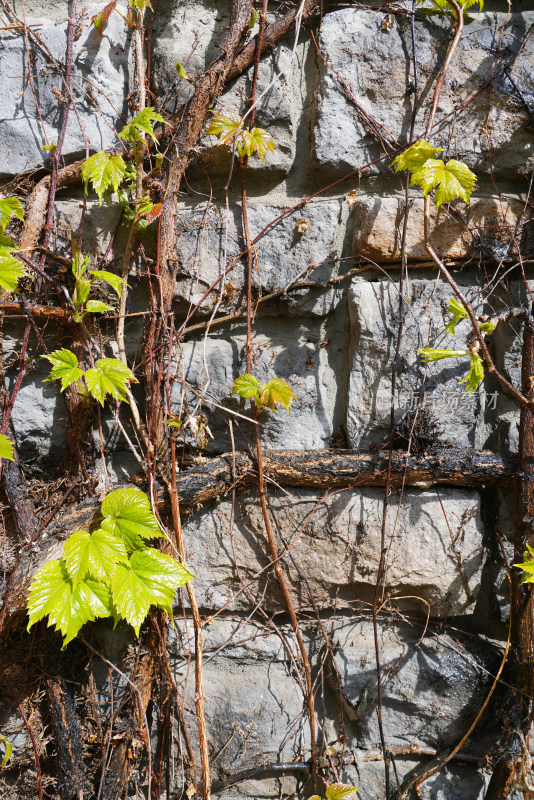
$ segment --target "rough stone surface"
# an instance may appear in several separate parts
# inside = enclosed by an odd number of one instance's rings
[[[387,563],[388,590],[394,595],[419,596],[422,600],[412,600],[411,605],[420,611],[429,607],[432,615],[456,615],[468,612],[473,606],[480,585],[483,556],[478,494],[470,491],[443,489],[438,495],[434,492],[406,492],[403,504],[390,515],[386,533],[389,548]],[[383,495],[380,490],[364,489],[352,492],[346,491],[322,502],[309,490],[296,491],[287,496],[272,496],[270,505],[276,529],[282,532],[285,547],[291,543],[292,558],[285,562],[298,605],[309,605],[311,595],[319,605],[337,596],[343,601],[351,601],[358,597],[372,598],[379,563],[380,535]],[[219,608],[240,589],[240,581],[254,580],[254,597],[265,592],[264,603],[269,609],[281,603],[274,577],[260,573],[271,562],[256,494],[237,500],[232,529],[230,501],[225,501],[196,515],[185,529],[188,546],[192,548],[192,565],[197,575],[195,586],[203,607]],[[242,593],[231,608],[249,608],[251,599]],[[213,573],[218,574],[218,582],[213,582]],[[451,534],[457,544],[452,545]]]
[[[293,282],[307,280],[323,284],[336,270],[335,259],[339,252],[338,229],[341,205],[337,202],[319,202],[305,206],[289,214],[269,228],[254,245],[253,286],[264,294],[283,289]],[[181,307],[186,303],[196,305],[210,286],[220,277],[225,268],[245,247],[239,207],[227,216],[224,209],[213,205],[196,207],[186,206],[178,211],[179,225],[180,270],[174,295]],[[225,278],[222,311],[230,309],[243,299],[245,270],[242,259]],[[248,204],[249,229],[251,238],[255,239],[267,225],[286,210],[257,202]],[[331,311],[336,294],[331,290],[298,304],[299,310],[318,315]],[[203,302],[203,307],[211,309],[222,292],[218,286]],[[310,226],[301,234],[296,227],[302,220]]]
[[[494,62],[492,51],[502,29],[502,46],[508,57],[517,52],[521,35],[534,21],[534,11],[513,12],[506,22],[506,14],[491,11],[481,15],[468,27],[460,43],[439,101],[433,143],[447,148],[449,157],[461,158],[476,172],[489,172],[491,168],[500,175],[510,178],[530,174],[534,152],[527,115],[511,84],[500,75],[493,85],[488,127],[491,144],[484,130],[488,113],[488,94],[486,89],[473,99],[465,109],[460,108],[474,91],[484,86],[492,74]],[[405,142],[409,134],[412,101],[406,83],[414,77],[407,74],[407,59],[411,58],[411,34],[408,20],[399,16],[391,20],[376,11],[346,8],[326,15],[322,26],[320,44],[324,57],[332,69],[337,70],[351,89],[358,104],[398,142]],[[325,168],[345,172],[382,158],[381,166],[373,168],[384,172],[392,159],[385,157],[380,143],[365,129],[355,104],[344,97],[335,84],[336,76],[321,62],[321,78],[315,134],[315,160]],[[451,39],[450,27],[446,21],[428,18],[416,21],[416,36],[418,76],[423,105],[415,128],[416,138],[424,132],[424,120],[430,107],[433,85]],[[534,72],[528,48],[515,59],[512,74],[528,97],[534,92]],[[357,57],[347,57],[354,49],[357,43]]]
[[[458,323],[455,336],[445,334],[445,326],[451,316],[445,311],[452,293],[449,286],[441,282],[414,280],[409,282],[409,302],[404,305],[405,320],[400,349],[396,404],[396,420],[400,419],[415,409],[419,396],[434,414],[444,439],[460,446],[484,446],[491,431],[492,413],[496,403],[493,387],[466,394],[459,382],[469,370],[469,357],[443,360],[424,365],[417,349],[424,347],[461,350],[466,348],[467,325]],[[349,384],[347,410],[347,431],[351,447],[365,447],[383,441],[389,429],[391,398],[391,364],[395,349],[395,332],[398,319],[398,293],[396,285],[385,281],[371,282],[359,280],[352,285],[349,292],[349,310],[351,322],[352,367]]]
[[[460,218],[456,218],[443,206],[437,211],[432,205],[431,220],[431,242],[440,256],[455,259],[468,257],[481,247],[485,257],[491,255],[502,259],[514,254],[517,241],[522,244],[522,253],[526,258],[532,251],[534,243],[529,241],[528,232],[531,224],[529,220],[524,218],[524,203],[518,200],[493,198],[473,198],[469,206],[457,204],[456,211]],[[400,260],[403,227],[404,197],[368,194],[359,196],[353,214],[354,228],[353,249],[356,256],[378,262],[395,262]],[[424,242],[424,202],[422,196],[414,198],[409,212],[406,240],[406,256],[411,261],[430,261]]]
[[[65,7],[58,19],[52,4],[48,4],[43,16],[28,16],[28,24],[39,24],[38,32],[48,51],[46,56],[31,43],[32,74],[38,85],[37,97],[42,120],[41,124],[28,76],[28,64],[24,38],[17,30],[0,30],[0,54],[3,80],[0,85],[0,123],[2,130],[0,145],[0,175],[11,175],[34,168],[46,160],[47,153],[42,148],[47,143],[57,142],[62,121],[61,106],[53,92],[61,94],[64,88],[57,64],[63,66],[66,43]],[[117,143],[115,125],[122,127],[118,116],[128,116],[125,98],[129,90],[129,38],[126,25],[118,14],[112,14],[102,39],[90,22],[91,16],[102,11],[102,4],[90,5],[80,36],[74,41],[72,91],[78,114],[70,111],[65,141],[62,150],[62,156],[82,156],[85,152],[85,142],[80,125],[93,152]],[[2,14],[5,25],[9,24],[7,17]]]

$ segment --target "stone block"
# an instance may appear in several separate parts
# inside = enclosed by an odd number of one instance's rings
[[[465,225],[442,205],[438,211],[432,203],[431,222],[431,243],[442,258],[459,259],[466,258],[477,251],[498,258],[504,258],[515,254],[515,243],[522,243],[522,256],[527,256],[534,252],[534,243],[528,235],[531,224],[530,219],[523,220],[524,202],[507,198],[473,198],[468,206],[462,203],[456,209],[464,219]],[[400,260],[404,212],[404,199],[399,196],[359,195],[353,213],[354,226],[353,252],[358,257],[378,262],[395,262]],[[406,254],[409,261],[430,261],[424,242],[424,204],[422,193],[415,188],[413,201],[408,218],[406,245]]]
[[[252,280],[256,291],[261,286],[262,295],[283,289],[292,282],[308,280],[320,283],[327,281],[337,270],[335,259],[340,250],[339,233],[340,204],[334,201],[310,204],[289,214],[269,228],[254,246],[255,260]],[[227,262],[243,250],[244,244],[240,207],[231,209],[227,220],[224,208],[203,205],[198,207],[184,206],[178,211],[178,248],[180,260],[180,269],[176,283],[175,298],[180,307],[195,305],[223,271]],[[230,310],[244,302],[245,268],[241,261],[226,277],[221,311]],[[248,204],[249,231],[252,239],[259,235],[263,228],[283,212],[283,208],[257,202]],[[304,299],[299,297],[294,303],[300,312],[321,315],[330,312],[336,296],[332,290],[319,290]],[[219,285],[203,302],[203,309],[210,310],[220,295],[221,290]],[[310,224],[301,234],[296,227],[300,219]],[[289,294],[288,305],[293,302]]]
[[[256,322],[253,340],[253,373],[261,383],[273,377],[283,378],[290,384],[297,396],[298,403],[294,402],[290,416],[282,407],[275,413],[266,409],[260,416],[262,442],[266,447],[289,449],[317,449],[328,447],[338,414],[337,352],[326,343],[324,328],[320,324],[296,326],[295,321],[281,319]],[[177,371],[171,395],[172,410],[184,421],[191,413],[198,414],[199,399],[203,400],[202,412],[205,416],[214,438],[209,444],[207,452],[223,452],[231,449],[228,422],[234,411],[251,418],[249,402],[231,397],[233,382],[241,374],[246,373],[245,350],[246,337],[244,331],[238,334],[212,335],[205,341],[187,342],[183,344],[175,367]],[[252,430],[248,423],[238,418],[241,431],[238,435],[252,436]]]
[[[310,605],[310,591],[317,605],[361,599],[372,600],[380,558],[383,490],[368,488],[360,490],[345,491],[321,501],[311,490],[298,490],[283,496],[270,490],[269,505],[275,531],[279,531],[285,546],[291,545],[291,558],[283,560],[294,602],[301,607]],[[446,489],[435,492],[405,491],[401,506],[393,505],[387,521],[386,540],[388,544],[387,587],[392,596],[409,595],[411,607],[423,613],[428,609],[433,616],[455,616],[473,609],[480,584],[483,558],[479,497],[475,491]],[[251,581],[252,599],[242,592],[231,604],[231,611],[251,610],[256,598],[267,610],[284,608],[270,564],[271,560],[258,501],[255,492],[247,496],[238,496],[231,525],[231,501],[224,501],[195,515],[187,524],[184,531],[187,546],[191,552],[190,565],[196,574],[195,587],[201,607],[217,610],[241,589],[242,583]]]
[[[56,19],[52,3],[47,5],[51,13],[33,17],[31,7],[28,14],[28,25],[39,23],[38,33],[48,50],[48,54],[31,44],[32,73],[42,119],[42,126],[28,77],[28,62],[24,37],[18,28],[0,31],[0,55],[3,79],[0,85],[0,106],[3,110],[1,122],[0,147],[0,175],[11,175],[34,168],[49,160],[49,153],[42,148],[46,143],[43,126],[49,142],[57,142],[62,121],[64,103],[60,99],[65,88],[59,71],[64,65],[67,27],[66,6],[62,5],[60,17]],[[115,126],[122,127],[119,116],[129,116],[125,99],[129,92],[129,33],[124,20],[116,13],[112,14],[102,39],[90,22],[91,16],[100,12],[103,6],[99,3],[89,6],[80,35],[74,42],[72,90],[78,114],[70,111],[62,156],[84,156],[85,142],[80,123],[93,153],[117,143]]]
[[[501,41],[504,57],[509,58],[518,51],[524,35],[534,20],[534,10],[511,13],[491,11],[480,15],[466,28],[444,84],[437,111],[432,143],[446,148],[445,157],[462,159],[478,174],[492,172],[509,180],[530,174],[533,165],[534,148],[528,115],[509,80],[503,76],[494,77],[496,41]],[[412,56],[411,31],[408,19],[396,14],[390,25],[383,11],[347,8],[325,15],[321,29],[320,46],[325,59],[347,82],[360,106],[398,142],[405,142],[409,134],[412,100],[409,89],[413,76],[409,64]],[[321,76],[314,144],[315,159],[320,166],[340,172],[346,172],[381,158],[373,170],[385,172],[393,157],[384,157],[383,147],[366,129],[355,105],[344,97],[335,84],[336,76],[320,61]],[[451,39],[450,24],[432,17],[415,22],[418,77],[422,101],[415,128],[415,138],[423,134],[432,99],[434,83]],[[514,61],[512,76],[527,97],[534,93],[534,68],[528,46]],[[465,101],[481,88],[481,92],[464,108]],[[491,79],[491,99],[486,86]]]
[[[496,387],[488,381],[485,392],[483,383],[476,393],[465,393],[465,386],[459,383],[469,371],[470,357],[441,360],[425,365],[417,349],[424,347],[461,350],[467,347],[466,336],[471,329],[467,322],[458,323],[455,336],[445,334],[445,326],[451,317],[445,310],[453,293],[448,285],[439,281],[410,280],[407,298],[404,307],[405,317],[399,355],[396,399],[396,422],[415,410],[420,403],[433,414],[443,439],[458,446],[485,447],[498,415]],[[347,430],[350,446],[365,448],[385,440],[390,431],[391,371],[395,351],[399,301],[397,283],[358,281],[349,289],[349,305],[352,359],[347,402]],[[478,314],[481,309],[477,294],[465,287]]]

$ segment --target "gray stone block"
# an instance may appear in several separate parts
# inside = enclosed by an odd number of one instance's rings
[[[18,30],[0,31],[0,54],[3,80],[0,85],[0,175],[11,175],[40,166],[49,160],[49,153],[42,148],[46,143],[43,125],[49,142],[57,142],[63,114],[61,98],[64,86],[56,64],[31,43],[32,73],[42,119],[42,126],[28,77],[28,62],[23,34]],[[105,149],[117,143],[115,126],[122,127],[120,115],[128,116],[125,98],[129,91],[129,33],[123,19],[116,13],[112,14],[102,39],[90,22],[91,16],[102,11],[102,3],[89,7],[81,33],[74,43],[72,88],[79,119],[71,107],[62,155],[66,157],[85,155],[85,141],[80,128],[81,124],[92,151]],[[51,15],[33,17],[31,6],[28,12],[28,24],[39,23],[38,33],[56,62],[63,66],[66,46],[66,5],[62,4],[59,19],[51,7]]]
[[[451,317],[445,310],[453,293],[448,285],[439,281],[409,280],[407,300],[404,305],[405,318],[401,342],[395,402],[396,422],[416,408],[419,401],[432,412],[445,440],[460,446],[484,447],[497,418],[495,387],[488,384],[486,392],[483,385],[474,393],[465,393],[465,387],[458,382],[469,372],[470,357],[437,361],[424,365],[417,349],[424,347],[461,350],[467,347],[466,337],[471,327],[466,321],[457,325],[455,336],[445,334],[445,326]],[[398,283],[357,281],[349,289],[349,306],[352,340],[352,363],[349,382],[347,409],[347,429],[350,445],[363,448],[385,440],[390,431],[391,371],[398,327]],[[474,292],[473,303],[475,310],[481,308]]]
[[[387,522],[386,539],[388,543],[387,586],[393,596],[410,595],[413,599],[406,604],[423,613],[428,609],[433,616],[455,616],[473,609],[480,584],[483,558],[481,525],[478,494],[472,491],[440,489],[439,498],[436,492],[405,492],[401,506],[393,506]],[[284,559],[292,595],[299,606],[310,604],[309,590],[318,604],[328,603],[337,597],[339,602],[352,601],[356,598],[372,600],[380,558],[383,491],[379,489],[345,491],[321,502],[311,490],[299,490],[282,497],[270,490],[269,504],[275,530],[281,532],[285,547],[291,543],[291,553],[301,574],[289,558]],[[272,571],[262,572],[271,561],[256,493],[237,498],[232,529],[230,501],[225,501],[194,516],[184,529],[186,544],[192,552],[190,566],[196,574],[195,587],[201,606],[217,610],[238,592],[244,582],[252,581],[251,592],[259,599],[264,594],[263,607],[282,609],[283,605]],[[254,602],[242,592],[230,606],[232,610],[251,610]],[[457,543],[452,547],[451,532]]]
[[[511,13],[507,22],[505,12],[485,12],[466,28],[443,88],[437,112],[432,143],[446,148],[446,157],[462,159],[477,173],[493,172],[509,179],[531,174],[534,151],[528,116],[509,81],[500,75],[493,81],[488,126],[491,138],[491,149],[484,130],[488,113],[488,91],[483,89],[464,110],[461,105],[493,76],[497,44],[500,40],[504,58],[509,58],[518,51],[523,36],[534,20],[534,11]],[[412,51],[409,21],[397,15],[391,25],[384,25],[384,12],[347,8],[325,15],[322,26],[320,44],[324,57],[351,87],[359,104],[399,142],[405,142],[409,133],[412,102],[408,89],[413,76],[408,64]],[[355,106],[342,95],[335,84],[336,76],[322,63],[314,147],[315,159],[320,166],[342,172],[360,167],[384,155],[383,147],[366,131]],[[423,133],[436,77],[451,39],[451,29],[447,22],[433,17],[415,20],[418,74],[422,103],[415,129],[415,138]],[[512,76],[528,98],[534,93],[534,67],[527,47],[514,62]],[[384,172],[393,159],[387,157],[373,170]]]

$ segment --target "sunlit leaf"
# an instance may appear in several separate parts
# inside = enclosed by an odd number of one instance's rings
[[[117,565],[112,581],[112,594],[114,604],[117,610],[134,628],[137,634],[148,613],[150,606],[154,605],[164,609],[170,614],[172,613],[172,604],[177,588],[183,585],[194,576],[170,556],[159,552],[152,548],[148,548],[136,551],[132,554],[128,565]]]
[[[109,17],[115,8],[117,4],[118,0],[112,0],[112,2],[108,3],[101,12],[97,15],[93,16],[91,21],[102,38],[103,33],[109,21]]]
[[[0,200],[0,232],[4,232],[11,219],[13,216],[17,218],[21,221],[24,219],[22,206],[20,202],[17,198],[4,198]]]
[[[453,297],[450,300],[446,311],[452,315],[452,319],[446,324],[446,332],[455,336],[455,328],[457,323],[468,316],[468,313],[462,303]]]
[[[101,301],[95,300],[88,300],[85,307],[88,312],[94,313],[98,313],[103,312],[109,310],[114,310],[114,307],[107,304]]]
[[[294,398],[298,404],[297,397],[288,383],[282,379],[278,378],[271,378],[266,384],[261,386],[259,392],[259,397],[261,401],[261,405],[265,406],[272,410],[275,410],[275,404],[283,405],[290,414],[291,403]]]
[[[112,288],[120,299],[122,290],[122,288],[125,282],[120,276],[105,270],[90,270],[90,274],[96,279],[102,280],[112,287]]]
[[[0,458],[4,459],[13,460],[13,447],[12,443],[6,435],[0,433]]]
[[[61,391],[63,391],[71,384],[83,375],[83,370],[79,368],[77,356],[68,349],[63,348],[43,356],[41,356],[51,363],[53,367],[48,377],[43,382],[61,379]]]
[[[231,144],[235,136],[241,132],[241,126],[242,120],[238,113],[223,109],[213,112],[214,116],[205,135],[213,135],[219,138],[219,144]]]
[[[246,399],[250,398],[254,398],[258,395],[259,383],[257,379],[252,375],[245,373],[235,379],[232,390],[232,395],[237,394],[241,397]]]
[[[0,742],[5,745],[5,751],[4,755],[0,764],[0,768],[4,767],[10,759],[12,752],[13,748],[13,744],[2,734],[0,734]]]
[[[350,785],[338,783],[336,783],[327,787],[326,792],[326,800],[357,800],[357,795],[358,789]]]
[[[396,172],[407,170],[414,172],[421,168],[426,161],[430,158],[434,158],[437,153],[444,149],[431,146],[426,140],[421,140],[412,145],[394,159],[393,164],[396,165]]]
[[[148,496],[140,490],[129,488],[114,491],[107,495],[102,504],[101,510],[104,520],[101,527],[108,532],[122,539],[129,550],[145,546],[143,540],[157,538],[163,534],[153,513]]]
[[[256,9],[252,9],[250,18],[248,24],[248,29],[252,29],[256,23],[258,18],[258,13]]]
[[[421,348],[417,351],[423,356],[423,363],[428,363],[439,360],[449,358],[455,358],[464,357],[471,354],[468,350],[438,349],[430,348]]]
[[[449,160],[446,165],[441,159],[428,159],[419,169],[412,174],[411,184],[421,186],[426,197],[432,189],[438,187],[435,196],[436,205],[438,209],[442,203],[451,201],[460,197],[468,203],[476,182],[476,177],[464,163],[456,160]]]
[[[112,609],[111,593],[109,587],[90,578],[81,581],[74,586],[63,561],[49,561],[38,570],[31,584],[27,607],[29,614],[28,630],[36,622],[48,614],[48,626],[54,625],[64,636],[63,648],[74,638],[85,623],[99,617],[110,616]]]
[[[168,124],[164,118],[158,113],[154,111],[154,107],[146,107],[134,117],[134,119],[127,123],[118,135],[127,141],[134,143],[143,139],[146,134],[156,141],[155,133],[152,124],[154,122],[160,122],[164,124]]]
[[[12,252],[17,249],[12,245],[0,244],[0,286],[10,292],[18,292],[18,279],[26,275],[27,273],[22,263],[12,256]]]
[[[64,545],[64,561],[68,572],[74,586],[88,574],[92,577],[109,585],[117,563],[125,563],[128,559],[126,547],[122,539],[107,531],[100,528],[91,534],[85,531],[79,531],[71,535]]]
[[[459,383],[466,383],[465,393],[476,391],[480,384],[484,378],[484,369],[483,362],[480,356],[474,353],[471,357],[471,365],[468,373]]]
[[[274,152],[275,143],[271,134],[263,128],[253,127],[249,134],[248,152],[247,153],[250,157],[253,153],[257,153],[260,158],[261,158],[262,162],[269,151]]]
[[[126,167],[125,163],[120,155],[111,156],[105,152],[102,151],[95,154],[86,160],[82,168],[82,178],[85,185],[86,192],[89,181],[97,194],[102,205],[104,194],[111,189],[116,193],[125,176]]]
[[[185,69],[180,61],[177,61],[175,67],[176,65],[176,70],[178,74],[181,78],[185,80],[189,80],[189,78]]]
[[[103,407],[106,394],[110,394],[117,400],[128,402],[127,390],[130,382],[137,382],[133,373],[123,362],[118,359],[104,358],[97,361],[94,368],[90,369],[85,372],[85,380],[90,393]]]

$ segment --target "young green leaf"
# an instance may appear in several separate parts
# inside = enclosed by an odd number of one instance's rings
[[[258,18],[258,13],[256,9],[252,9],[250,18],[248,24],[248,29],[252,29],[256,23]]]
[[[95,154],[85,161],[82,170],[82,178],[87,192],[88,183],[90,182],[97,194],[102,205],[104,195],[111,187],[116,194],[125,176],[126,166],[120,155],[110,156],[105,152],[102,151]]]
[[[237,140],[238,154],[240,157],[247,156],[251,157],[256,151],[262,162],[269,151],[274,152],[274,140],[270,133],[264,129],[255,127],[250,131],[242,131]]]
[[[259,390],[260,407],[265,406],[274,411],[275,409],[275,404],[279,404],[285,407],[289,414],[291,409],[291,403],[294,398],[298,404],[297,397],[287,382],[279,378],[271,378],[266,384],[261,386]]]
[[[112,288],[120,299],[122,290],[122,288],[125,282],[120,276],[105,270],[89,270],[90,274],[96,279],[102,280],[112,287]]]
[[[13,748],[13,745],[2,733],[0,736],[0,742],[4,744],[5,748],[5,752],[0,764],[0,768],[4,767],[9,760],[11,756]]]
[[[439,360],[449,358],[455,358],[464,357],[471,354],[468,350],[436,349],[432,348],[421,348],[417,351],[424,356],[423,363],[428,363]]]
[[[450,202],[458,197],[468,203],[476,182],[476,177],[462,161],[451,160],[445,165],[441,159],[428,159],[419,169],[412,174],[410,185],[420,185],[426,197],[436,186],[435,201],[438,209],[443,202]]]
[[[107,304],[101,301],[95,300],[88,300],[85,307],[87,312],[98,313],[103,312],[109,310],[114,310],[114,307]]]
[[[0,286],[10,292],[16,293],[18,290],[18,279],[26,275],[26,270],[20,262],[10,254],[17,249],[13,246],[4,244],[0,244]]]
[[[146,107],[134,117],[134,119],[127,123],[118,135],[122,138],[132,143],[143,140],[145,134],[150,136],[155,143],[156,138],[152,123],[157,121],[164,124],[168,124],[164,118],[158,113],[154,111],[154,107]]]
[[[48,561],[35,575],[31,585],[27,606],[29,614],[28,630],[37,621],[48,615],[48,626],[54,625],[64,636],[63,648],[74,638],[85,623],[99,617],[111,616],[112,610],[111,593],[109,587],[97,581],[87,578],[81,581],[74,587],[63,561]]]
[[[177,61],[175,67],[176,65],[176,70],[179,76],[183,79],[188,81],[190,79],[189,78],[185,69],[180,61]]]
[[[103,406],[106,394],[110,394],[117,400],[128,402],[127,391],[129,382],[138,382],[132,372],[123,362],[118,359],[105,358],[97,361],[95,367],[85,372],[85,379],[90,394]]]
[[[465,393],[476,391],[478,387],[484,378],[484,369],[483,362],[480,356],[476,354],[471,354],[471,365],[468,373],[459,383],[466,383]]]
[[[433,159],[437,153],[444,149],[433,147],[425,140],[420,140],[408,148],[394,159],[392,164],[396,165],[396,172],[407,170],[414,172],[420,169],[428,159]]]
[[[50,362],[53,366],[49,376],[43,382],[61,379],[61,391],[63,391],[71,384],[83,375],[83,371],[78,367],[78,360],[75,354],[67,349],[63,348],[41,357]]]
[[[0,200],[0,232],[3,234],[13,215],[21,221],[24,221],[23,210],[20,201],[15,198],[4,198]]]
[[[222,109],[213,113],[214,115],[206,134],[216,136],[220,139],[219,144],[231,144],[235,136],[241,133],[241,128],[242,120],[238,113]]]
[[[452,319],[446,324],[446,332],[455,336],[455,328],[457,323],[463,319],[467,318],[468,314],[463,304],[453,297],[450,300],[446,311],[452,315]]]
[[[7,436],[3,434],[0,434],[0,458],[4,459],[13,460],[13,446],[11,442]]]
[[[92,17],[92,22],[101,37],[103,36],[103,33],[109,21],[109,17],[115,8],[117,4],[118,0],[113,0],[104,7],[104,8],[99,14]]]
[[[88,574],[93,578],[109,585],[117,563],[126,563],[128,559],[126,547],[122,539],[107,531],[100,528],[90,534],[84,530],[73,533],[65,543],[63,560],[74,586]]]
[[[148,539],[158,538],[163,534],[154,515],[147,495],[140,490],[127,488],[114,491],[107,495],[102,504],[101,510],[104,520],[101,527],[106,531],[122,539],[128,549],[133,550],[144,546],[143,540]]]
[[[358,792],[358,789],[350,785],[338,783],[334,783],[327,787],[326,792],[326,800],[357,800],[356,792]]]
[[[145,8],[151,8],[150,0],[130,0],[130,6],[136,10],[141,10]]]
[[[245,373],[235,379],[232,390],[232,395],[237,394],[241,397],[246,399],[258,397],[259,385],[258,381],[252,374]]]
[[[134,628],[138,636],[140,627],[148,613],[150,606],[155,605],[172,614],[172,604],[177,588],[183,585],[194,576],[170,556],[159,552],[151,548],[136,550],[131,556],[129,565],[118,565],[112,580],[112,591],[113,601],[117,610]]]

